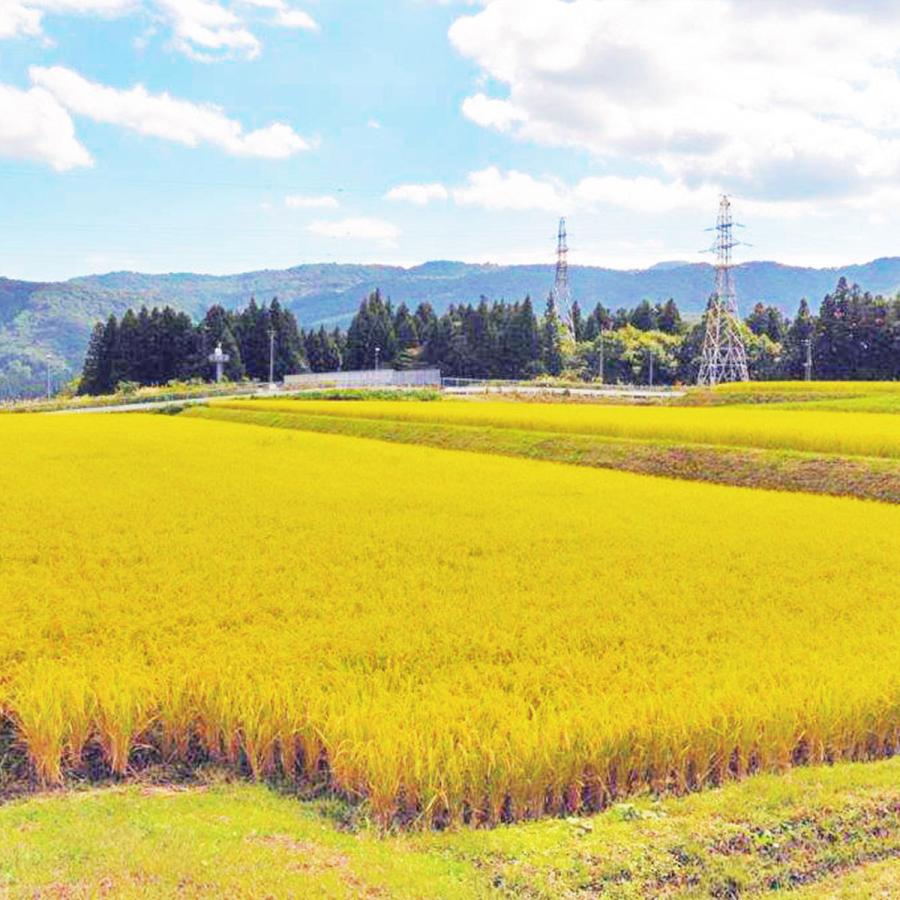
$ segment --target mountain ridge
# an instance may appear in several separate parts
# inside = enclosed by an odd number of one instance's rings
[[[553,283],[553,264],[508,265],[435,260],[409,267],[381,264],[317,263],[223,275],[184,272],[156,274],[123,271],[81,276],[61,282],[34,282],[0,277],[0,398],[40,391],[45,379],[46,355],[50,354],[57,381],[67,380],[79,371],[92,323],[135,306],[168,304],[197,318],[213,303],[237,309],[254,296],[263,301],[275,296],[296,314],[302,326],[346,325],[364,296],[377,287],[396,304],[430,302],[439,313],[452,304],[490,300],[518,300],[529,294],[540,311]],[[684,313],[701,313],[714,283],[713,267],[708,262],[665,261],[645,269],[623,270],[592,266],[570,265],[572,293],[586,311],[600,301],[609,307],[632,306],[644,298],[655,302],[673,297]],[[773,304],[792,314],[802,296],[815,308],[841,275],[874,293],[895,294],[900,288],[900,257],[882,257],[863,264],[820,268],[792,266],[771,261],[753,261],[734,266],[738,295],[744,313],[757,301]]]

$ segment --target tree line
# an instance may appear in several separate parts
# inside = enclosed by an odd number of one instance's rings
[[[102,394],[114,392],[123,382],[138,385],[162,385],[174,380],[209,379],[212,370],[208,358],[218,344],[228,356],[224,374],[231,380],[268,380],[270,372],[270,343],[274,335],[274,377],[280,380],[286,374],[307,370],[304,339],[293,313],[283,308],[277,299],[261,306],[252,298],[247,307],[235,313],[217,305],[210,307],[201,321],[195,325],[189,316],[170,307],[126,311],[119,320],[114,314],[93,328],[78,388],[80,394]]]
[[[562,324],[554,304],[549,299],[541,313],[535,310],[531,299],[451,305],[441,316],[426,302],[411,310],[404,302],[395,307],[376,290],[364,299],[346,331],[324,328],[300,329],[293,314],[276,301],[258,306],[255,300],[237,313],[213,305],[199,324],[171,308],[129,311],[94,327],[78,390],[88,394],[112,392],[120,383],[163,384],[173,379],[210,378],[213,372],[207,358],[218,343],[230,357],[224,372],[229,379],[268,380],[270,337],[274,331],[274,377],[279,381],[285,374],[393,367],[435,366],[451,377],[519,379],[548,375],[626,383],[690,383],[696,380],[705,326],[704,317],[692,324],[685,321],[673,299],[612,310],[598,302],[586,315],[576,301],[572,308],[574,339]],[[816,315],[804,298],[792,319],[773,306],[757,303],[741,324],[752,379],[802,379],[809,359],[813,378],[824,380],[900,380],[900,299],[873,295],[841,278],[834,291],[825,297]]]
[[[563,326],[553,303],[548,299],[542,314],[537,314],[529,297],[515,303],[480,301],[476,304],[452,305],[439,317],[426,302],[410,312],[404,303],[395,308],[376,291],[362,303],[347,332],[348,368],[372,368],[378,347],[380,364],[402,368],[421,363],[438,367],[449,377],[516,379],[564,375],[578,379],[628,383],[691,383],[696,380],[705,328],[705,315],[693,324],[685,322],[674,300],[654,303],[644,300],[631,309],[610,310],[599,302],[586,316],[577,301],[572,306],[574,341]],[[811,360],[811,377],[821,380],[900,380],[900,297],[891,299],[869,293],[841,278],[834,291],[824,298],[818,315],[812,313],[807,299],[801,301],[796,315],[789,319],[776,306],[757,303],[740,325],[747,352],[751,378],[762,380],[804,378],[807,359]]]

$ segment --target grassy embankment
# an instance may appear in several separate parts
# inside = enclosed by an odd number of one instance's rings
[[[333,403],[291,399],[219,402],[185,413],[189,416],[483,452],[745,486],[793,490],[900,502],[900,419],[875,413],[900,406],[900,387],[867,396],[813,402],[784,404],[762,408],[739,406],[694,409],[570,404],[541,404],[506,401],[451,401],[423,404],[381,402]],[[857,403],[867,413],[847,417]],[[830,402],[834,408],[812,409]]]
[[[259,386],[245,382],[228,382],[220,384],[211,384],[191,380],[190,382],[172,382],[166,385],[141,387],[131,390],[123,390],[112,394],[100,395],[53,396],[49,399],[40,398],[0,403],[0,413],[30,413],[72,411],[99,407],[106,408],[183,400],[211,396],[239,396],[257,391]]]
[[[188,786],[135,785],[46,795],[0,806],[0,897],[165,897],[169,896],[457,898],[508,897],[553,900],[601,895],[609,898],[782,896],[789,897],[891,897],[900,877],[900,761],[793,770],[781,776],[759,776],[725,788],[681,798],[636,798],[592,819],[559,819],[482,831],[384,835],[358,816],[358,811],[335,800],[299,801],[263,786],[229,782],[210,771]]]
[[[670,399],[671,405],[692,406],[755,404],[808,403],[818,401],[838,401],[868,398],[873,400],[891,395],[900,400],[900,382],[806,381],[760,381],[756,382],[739,382],[722,384],[712,389],[695,387],[688,388],[685,396]]]

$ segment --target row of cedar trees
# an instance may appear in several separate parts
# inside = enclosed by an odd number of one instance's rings
[[[539,316],[528,298],[520,303],[490,303],[484,298],[476,305],[452,306],[438,318],[428,304],[422,304],[412,313],[403,303],[395,309],[376,292],[363,302],[346,335],[346,368],[372,368],[378,346],[380,364],[403,368],[422,363],[440,368],[445,376],[512,379],[564,374],[589,380],[601,378],[606,382],[643,383],[649,380],[651,365],[654,383],[691,383],[696,380],[706,321],[689,326],[682,319],[674,300],[653,304],[645,300],[632,309],[610,310],[598,303],[586,316],[577,302],[572,305],[575,345],[568,341],[550,302]],[[841,278],[834,292],[824,298],[818,315],[812,314],[807,300],[801,300],[797,314],[789,319],[775,306],[757,303],[742,324],[751,378],[762,380],[803,378],[808,341],[814,378],[821,380],[900,380],[900,300],[871,295]],[[310,351],[309,363],[315,371],[318,362]]]
[[[259,306],[254,299],[240,312],[231,312],[217,305],[210,308],[201,322],[195,325],[187,314],[168,307],[125,311],[120,320],[111,315],[105,323],[98,323],[92,332],[79,385],[80,394],[110,394],[124,383],[143,385],[162,385],[174,380],[207,379],[213,370],[208,358],[218,343],[230,357],[224,372],[230,380],[268,380],[270,364],[270,330],[275,332],[274,374],[276,379],[307,368],[304,338],[292,313],[284,309],[277,300]]]
[[[133,311],[95,326],[80,383],[81,394],[109,393],[122,383],[163,384],[173,379],[210,378],[209,354],[218,342],[231,359],[225,369],[228,379],[269,379],[269,330],[275,330],[275,378],[307,370],[319,372],[373,368],[377,362],[386,367],[437,366],[447,376],[514,379],[563,373],[610,382],[646,382],[652,365],[655,383],[694,382],[703,338],[704,322],[688,328],[673,300],[612,311],[598,303],[587,316],[573,303],[574,346],[567,339],[551,304],[538,316],[530,299],[514,303],[480,301],[477,305],[454,305],[439,317],[426,302],[411,311],[404,303],[395,308],[376,291],[364,300],[347,330],[299,329],[295,317],[275,300],[266,306],[253,301],[239,313],[213,305],[199,325],[171,308]],[[757,304],[743,323],[751,376],[757,379],[801,379],[809,341],[815,378],[826,380],[900,379],[900,300],[871,295],[841,279],[835,291],[825,297],[818,315],[813,315],[804,299],[794,319],[787,319],[776,307]]]

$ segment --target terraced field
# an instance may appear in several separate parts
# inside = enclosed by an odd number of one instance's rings
[[[858,413],[849,421],[840,411],[807,411],[800,420],[794,412],[773,406],[757,408],[737,407],[699,408],[616,406],[592,404],[533,404],[508,401],[480,401],[447,400],[428,403],[377,401],[259,400],[218,401],[215,407],[277,413],[296,412],[308,415],[386,420],[413,423],[498,428],[596,436],[619,439],[649,440],[720,446],[786,450],[900,459],[900,420],[872,413]]]
[[[212,894],[405,897],[742,895],[804,888],[812,896],[874,896],[897,875],[900,806],[893,755],[900,747],[900,604],[900,510],[895,505],[804,494],[825,489],[898,500],[895,415],[847,411],[839,404],[888,402],[871,395],[780,401],[777,406],[658,409],[451,401],[230,401],[165,415],[1,416],[0,547],[0,790],[10,797],[39,787],[127,779],[144,786],[21,800],[0,810],[0,895],[151,896]],[[693,483],[683,477],[757,485],[796,477],[792,493]],[[853,440],[872,456],[795,449],[797,444],[844,448]],[[261,779],[304,802],[243,784]],[[629,466],[682,480],[607,470]]]
[[[382,822],[495,822],[564,811],[593,810],[642,786],[685,788],[797,762],[879,756],[897,743],[900,664],[896,591],[900,545],[900,511],[890,505],[733,489],[501,458],[177,417],[124,415],[96,417],[9,417],[0,423],[7,452],[0,491],[3,519],[17,525],[0,533],[3,560],[0,701],[43,780],[53,782],[89,758],[123,774],[141,753],[165,760],[219,759],[252,773],[327,780],[343,795],[365,799]]]
[[[302,397],[268,400],[215,402],[184,415],[288,429],[374,438],[388,441],[522,457],[734,485],[828,494],[900,503],[900,458],[896,457],[900,418],[884,415],[900,408],[900,392],[894,384],[837,391],[827,384],[800,393],[777,384],[767,392],[759,387],[699,393],[714,396],[716,402],[695,408],[620,406],[591,403],[444,400],[440,402],[380,401],[311,399]],[[749,394],[766,401],[747,404]]]

